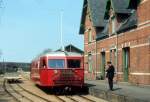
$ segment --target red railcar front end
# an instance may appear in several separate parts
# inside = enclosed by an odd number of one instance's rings
[[[72,86],[77,86],[82,87],[84,82],[83,70],[81,69],[73,69],[75,70],[71,69],[67,69],[65,70],[60,70],[60,76],[59,76],[54,79],[54,83],[57,87],[57,85]]]
[[[77,86],[82,87],[84,83],[84,78],[83,71],[80,69],[73,70],[71,69],[67,70],[69,69],[60,69],[54,70],[48,69],[50,70],[41,70],[40,75],[41,76],[40,79],[40,85],[43,86],[49,86],[53,87],[58,86]]]
[[[50,54],[45,56],[41,56],[39,59],[39,63],[40,62],[37,69],[36,68],[32,69],[32,71],[36,70],[36,73],[32,72],[32,79],[36,78],[36,82],[34,79],[33,81],[41,86],[52,87],[63,87],[67,86],[72,87],[82,87],[84,84],[84,71],[83,60],[83,56],[81,55],[69,55],[65,53],[61,54]],[[38,75],[38,77],[36,76],[33,75]]]
[[[80,57],[71,57],[67,58],[69,57],[61,58],[56,57],[54,58],[48,58],[48,64],[47,68],[41,69],[40,70],[40,81],[42,86],[49,86],[53,87],[58,86],[75,86],[82,87],[84,84],[84,71],[83,66],[82,62],[83,64],[83,59]]]

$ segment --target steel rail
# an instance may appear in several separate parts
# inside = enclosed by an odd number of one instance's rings
[[[29,93],[37,97],[39,97],[44,100],[48,102],[53,102],[49,100],[42,97],[41,96],[31,92],[23,87],[21,85],[17,84],[20,88]],[[63,102],[66,102],[57,96],[55,96],[57,99]]]
[[[18,97],[15,96],[14,93],[13,93],[9,91],[7,85],[6,87],[6,82],[8,81],[4,80],[3,85],[4,90],[11,96],[18,102],[21,102]],[[20,92],[18,92],[13,88],[9,85],[9,86],[12,90],[13,91],[17,94],[19,95],[17,96],[20,96],[30,101],[30,102],[34,102],[27,97],[20,94],[18,93]]]
[[[89,101],[94,102],[96,102],[88,98],[81,95],[78,95],[81,97]]]

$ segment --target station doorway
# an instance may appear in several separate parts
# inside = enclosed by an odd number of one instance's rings
[[[124,81],[127,82],[128,82],[129,73],[128,69],[129,71],[130,58],[130,48],[128,46],[127,48],[123,48],[123,55],[122,53],[123,57],[123,61],[122,59],[123,63],[123,73]]]

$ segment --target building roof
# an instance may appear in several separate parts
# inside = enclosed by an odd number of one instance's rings
[[[83,34],[84,32],[84,27],[85,19],[87,8],[87,0],[84,0],[82,12],[81,18],[80,27],[79,34]]]
[[[70,52],[74,52],[82,54],[85,52],[71,44],[68,44],[70,45],[65,46],[65,51]],[[59,50],[55,50],[57,51],[61,51],[61,49],[57,49]]]
[[[115,12],[118,13],[131,13],[133,9],[137,9],[137,7],[139,4],[141,0],[111,0],[112,6]]]
[[[88,0],[89,10],[90,8],[91,17],[93,24],[94,27],[103,27],[105,25],[104,21],[104,17],[106,9],[107,0]]]
[[[89,8],[90,12],[91,19],[94,27],[104,27],[106,23],[105,24],[104,17],[105,16],[107,1],[109,0],[84,0],[82,13],[80,27],[79,34],[83,34],[84,32],[84,28],[85,20],[86,16],[87,8]]]
[[[138,21],[137,16],[137,12],[134,10],[132,10],[132,12],[129,17],[128,17],[126,21],[125,21],[121,24],[120,25],[118,29],[115,31],[118,33],[120,33],[128,30],[133,28],[137,27]]]
[[[103,29],[102,30],[102,31],[96,34],[96,40],[101,40],[99,39],[107,38],[109,34],[108,35],[109,31],[108,33],[109,22],[107,22],[107,23]]]
[[[115,12],[119,11],[120,10],[124,10],[128,8],[130,1],[131,0],[111,0],[112,6]]]
[[[87,12],[87,9],[89,9],[90,17],[91,15],[92,24],[93,24],[92,26],[103,29],[103,30],[96,35],[97,36],[96,39],[100,39],[106,37],[108,32],[106,30],[108,29],[107,22],[107,18],[109,18],[109,16],[108,17],[105,15],[109,15],[110,5],[112,7],[114,11],[117,14],[118,18],[120,14],[121,15],[120,17],[121,20],[122,18],[121,16],[126,17],[126,20],[124,20],[117,30],[116,32],[119,33],[123,32],[127,30],[137,26],[137,17],[136,10],[138,5],[140,1],[140,0],[108,0],[84,0],[83,7],[82,15],[81,20],[79,34],[84,34],[85,29],[84,28],[85,24],[85,20]]]

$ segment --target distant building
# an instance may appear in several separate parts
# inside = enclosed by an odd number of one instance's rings
[[[26,63],[16,62],[0,62],[0,74],[6,72],[14,72],[18,70],[18,68],[22,68],[23,71],[30,71],[30,63]]]
[[[80,49],[71,44],[68,45],[64,47],[66,48],[64,48],[66,52],[67,51],[70,52],[74,52],[82,54],[85,53]],[[59,49],[55,51],[60,51],[62,49]]]
[[[87,79],[91,79],[95,80],[96,78],[103,79],[105,78],[105,66],[107,61],[111,61],[116,68],[116,80],[119,81],[129,82],[135,84],[150,84],[150,12],[149,14],[150,9],[149,4],[150,6],[150,0],[84,0],[83,8],[79,33],[84,35],[84,50],[85,62],[84,60],[85,66],[85,75]]]

